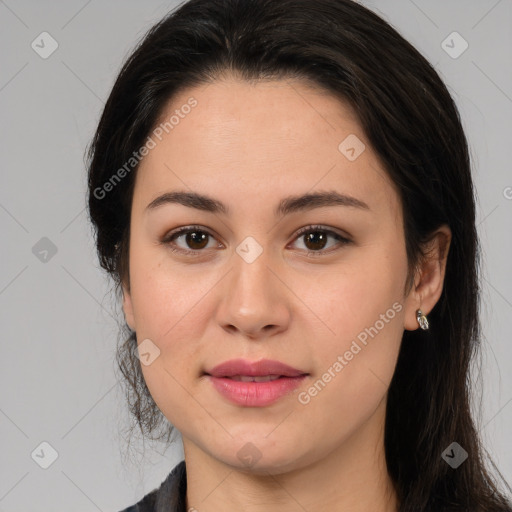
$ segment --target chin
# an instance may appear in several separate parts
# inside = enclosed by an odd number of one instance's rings
[[[301,467],[301,462],[304,454],[297,452],[297,444],[292,442],[288,445],[276,440],[270,441],[264,437],[252,436],[245,436],[242,440],[232,443],[230,447],[225,447],[218,452],[210,452],[213,457],[236,470],[249,474],[266,475],[270,474],[275,475],[283,474]]]

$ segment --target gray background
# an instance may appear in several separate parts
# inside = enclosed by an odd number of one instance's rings
[[[146,444],[146,458],[142,459],[142,443],[136,444],[129,463],[119,428],[128,417],[113,362],[119,308],[110,297],[111,286],[99,269],[85,210],[86,182],[83,155],[120,66],[144,32],[178,3],[149,1],[0,1],[0,42],[2,49],[0,65],[1,153],[0,224],[2,232],[0,278],[0,316],[2,335],[0,366],[0,434],[1,442],[0,511],[115,511],[132,504],[158,485],[182,456],[181,442],[166,450],[162,444]],[[512,0],[378,0],[360,2],[382,15],[435,65],[457,102],[470,140],[478,197],[478,227],[484,251],[483,290],[483,375],[484,389],[479,426],[484,443],[508,482],[512,482],[512,349],[511,344],[512,280],[509,268],[512,260],[511,222],[512,218],[512,122]],[[58,49],[45,60],[31,48],[45,30],[58,42]],[[46,440],[59,454],[49,469],[42,469],[35,461],[49,460],[49,451],[37,447]],[[469,48],[455,59],[445,51],[458,52],[463,48],[461,40],[446,38],[455,30],[469,43]],[[41,253],[48,241],[38,242],[47,236],[58,252]]]

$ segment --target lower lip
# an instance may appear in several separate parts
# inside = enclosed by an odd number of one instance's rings
[[[281,377],[273,381],[261,382],[243,382],[224,377],[215,377],[208,375],[209,379],[212,383],[219,393],[235,404],[248,407],[260,407],[270,405],[289,393],[299,386],[307,375],[295,377]]]

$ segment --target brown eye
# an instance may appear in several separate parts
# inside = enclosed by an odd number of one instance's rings
[[[198,249],[202,249],[207,245],[209,234],[199,231],[193,231],[185,234],[185,242],[189,248],[196,250]]]
[[[295,241],[303,240],[304,248],[308,253],[309,255],[316,256],[320,256],[327,252],[331,252],[330,249],[336,247],[336,245],[343,246],[351,243],[351,240],[331,230],[326,229],[319,226],[309,226],[300,230]],[[332,244],[326,248],[329,239],[335,239],[338,243]]]
[[[315,232],[311,232],[304,236],[305,244],[308,249],[313,250],[323,250],[327,242],[328,235],[322,232],[317,231]]]
[[[198,227],[192,226],[193,227],[184,228],[169,234],[162,241],[163,244],[169,245],[172,251],[181,252],[185,254],[198,255],[205,249],[208,248],[208,244],[213,236],[206,231]],[[178,240],[184,238],[179,245],[177,242]]]
[[[190,226],[190,227],[179,229],[167,235],[162,241],[162,243],[168,245],[173,252],[194,256],[199,256],[209,248],[218,248],[221,244],[215,244],[215,239],[210,233],[199,226]],[[303,240],[304,247],[302,250],[307,252],[307,256],[321,256],[334,250],[339,246],[343,246],[352,243],[349,239],[331,230],[323,228],[322,226],[308,226],[300,230],[296,237],[295,242]],[[332,243],[328,247],[329,239],[334,239],[337,243]],[[213,241],[213,245],[208,246],[209,241]],[[176,242],[183,238],[180,244]]]

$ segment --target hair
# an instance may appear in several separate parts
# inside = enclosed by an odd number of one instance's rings
[[[105,106],[95,134],[88,149],[88,205],[101,266],[113,278],[118,293],[122,283],[129,289],[128,267],[131,206],[137,165],[126,173],[119,173],[151,133],[169,101],[180,91],[231,76],[247,81],[296,79],[311,83],[354,107],[365,135],[397,188],[403,212],[409,279],[425,254],[425,248],[435,229],[446,223],[452,232],[442,295],[430,314],[430,331],[404,331],[393,379],[389,385],[385,429],[385,452],[388,471],[396,489],[401,512],[452,511],[491,512],[512,511],[512,507],[486,468],[486,457],[471,411],[471,362],[480,354],[479,289],[480,252],[475,222],[475,199],[468,146],[457,108],[441,78],[427,60],[388,23],[368,9],[351,0],[191,0],[180,5],[147,32],[122,67]],[[174,429],[155,404],[146,385],[134,350],[137,346],[136,334],[124,323],[122,335],[128,335],[117,348],[117,364],[123,376],[130,411],[145,438],[169,440]],[[455,470],[440,457],[453,441],[461,445],[470,456]]]

